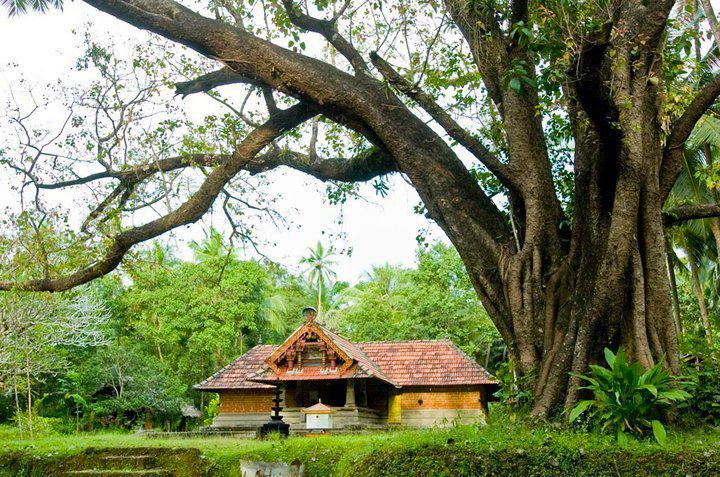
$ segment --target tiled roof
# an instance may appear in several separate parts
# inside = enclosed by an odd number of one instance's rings
[[[370,358],[367,355],[360,344],[354,343],[335,333],[323,328],[326,334],[351,357],[357,362],[359,368],[354,377],[375,377],[392,385],[397,386],[398,384],[392,379]]]
[[[210,391],[220,389],[272,389],[274,386],[247,381],[248,375],[253,374],[263,365],[266,358],[270,356],[277,346],[273,345],[257,345],[231,363],[220,370],[210,377],[195,386],[195,389]]]
[[[331,338],[336,345],[352,358],[355,364],[342,373],[324,371],[318,367],[304,367],[301,373],[288,373],[282,369],[278,375],[264,362],[279,348],[273,345],[260,345],[253,348],[244,355],[195,387],[201,390],[236,389],[264,389],[273,387],[256,381],[326,380],[331,379],[364,378],[374,377],[397,387],[408,386],[429,386],[497,384],[491,375],[449,340],[436,341],[366,342],[354,343],[335,333],[322,329]]]
[[[402,386],[456,385],[497,384],[488,372],[463,352],[449,340],[436,341],[367,342],[357,343],[365,352],[368,357],[380,367],[385,374]]]

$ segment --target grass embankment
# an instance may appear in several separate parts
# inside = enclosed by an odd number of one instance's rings
[[[626,445],[619,445],[612,437],[546,428],[531,428],[520,423],[495,422],[483,428],[464,427],[441,430],[410,431],[310,438],[296,437],[281,441],[276,440],[262,441],[232,438],[150,439],[128,434],[105,434],[70,436],[53,435],[36,438],[33,442],[17,439],[16,431],[0,431],[0,476],[33,475],[49,475],[62,462],[72,458],[79,459],[100,449],[152,448],[161,452],[166,448],[199,450],[198,463],[185,469],[188,475],[203,475],[239,477],[239,460],[278,461],[291,462],[297,459],[304,463],[308,476],[348,476],[361,472],[364,477],[387,476],[480,476],[484,475],[567,476],[585,475],[686,476],[720,475],[720,431],[671,432],[664,447],[649,441],[633,441]]]

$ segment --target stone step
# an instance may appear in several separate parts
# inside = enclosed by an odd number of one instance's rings
[[[69,477],[74,476],[77,477],[83,476],[102,477],[173,477],[173,472],[165,469],[88,469],[84,470],[79,470],[67,471],[64,476]]]
[[[103,469],[150,469],[157,468],[157,458],[153,455],[108,455],[97,458],[93,462],[93,464],[100,464],[96,467]]]

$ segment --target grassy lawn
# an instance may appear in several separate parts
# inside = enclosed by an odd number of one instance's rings
[[[33,440],[19,439],[15,429],[0,426],[0,460],[20,456],[27,461],[42,459],[61,459],[93,449],[156,448],[184,448],[199,449],[203,464],[207,466],[206,475],[236,476],[240,459],[291,462],[296,458],[305,464],[309,476],[353,475],[361,468],[365,477],[387,475],[498,475],[502,474],[543,475],[638,475],[709,475],[720,470],[720,430],[710,429],[670,433],[663,447],[649,440],[620,445],[611,437],[556,429],[552,427],[531,427],[521,423],[510,423],[499,419],[482,428],[468,427],[320,437],[292,437],[286,440],[271,440],[263,441],[225,437],[191,438],[147,438],[131,434],[111,433],[72,435],[46,435]]]

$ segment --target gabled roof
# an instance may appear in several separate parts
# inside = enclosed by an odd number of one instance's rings
[[[338,375],[342,375],[353,365],[353,359],[343,347],[336,343],[328,330],[313,321],[310,321],[301,326],[274,351],[265,361],[271,370],[277,375],[280,370],[276,363],[282,356],[284,352],[292,346],[299,340],[311,333],[315,334],[322,341],[336,352],[343,362],[337,372]]]
[[[398,384],[391,378],[368,356],[360,345],[352,342],[341,336],[335,333],[325,329],[326,334],[356,362],[359,369],[356,372],[354,377],[360,378],[367,377],[375,377],[392,385],[397,386]]]
[[[330,373],[318,367],[304,367],[302,373],[289,373],[283,368],[275,370],[267,364],[287,349],[286,343],[279,346],[259,345],[195,387],[200,390],[241,389],[271,389],[273,385],[263,384],[277,381],[318,380],[360,378],[375,378],[396,387],[411,386],[439,386],[493,384],[497,383],[488,372],[448,340],[432,341],[369,342],[355,343],[317,324],[313,324],[349,361],[350,365],[341,371]],[[295,337],[302,327],[290,336]]]
[[[398,385],[391,379],[355,344],[315,322],[311,321],[306,323],[299,328],[265,360],[266,366],[261,366],[256,373],[248,376],[249,380],[261,382],[313,380],[332,380],[354,378],[376,378],[393,386]],[[298,341],[311,332],[329,347],[333,349],[343,362],[336,370],[330,370],[313,367],[305,367],[301,373],[288,371],[277,365],[278,361],[282,359],[284,353]]]

